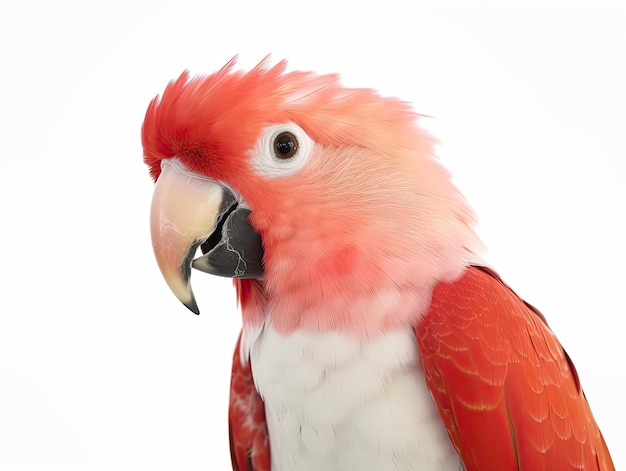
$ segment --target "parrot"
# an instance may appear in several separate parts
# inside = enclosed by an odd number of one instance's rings
[[[614,470],[610,453],[586,399],[576,369],[540,311],[517,295],[483,258],[484,246],[477,232],[477,217],[435,151],[440,142],[430,133],[411,104],[369,88],[347,88],[339,75],[289,69],[286,59],[273,64],[270,55],[248,70],[239,70],[236,57],[214,73],[193,76],[187,69],[149,103],[141,128],[142,155],[154,184],[150,210],[150,233],[156,263],[169,289],[192,312],[200,314],[191,285],[192,270],[233,279],[242,324],[232,358],[228,423],[231,462],[234,471],[549,470]]]

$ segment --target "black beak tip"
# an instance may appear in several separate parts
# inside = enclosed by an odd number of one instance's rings
[[[185,306],[192,312],[197,315],[201,314],[200,313],[199,309],[196,302],[194,298],[193,298],[188,302],[184,303]]]

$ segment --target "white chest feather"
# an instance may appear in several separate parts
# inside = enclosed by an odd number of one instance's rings
[[[284,337],[270,327],[265,327],[252,346],[250,359],[257,388],[264,400],[271,447],[272,471],[323,471],[460,470],[459,460],[439,416],[425,383],[413,331],[408,330],[388,332],[375,339],[365,341],[348,338],[338,333],[316,334],[295,333]]]

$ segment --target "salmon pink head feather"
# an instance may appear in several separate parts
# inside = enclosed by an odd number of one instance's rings
[[[265,273],[263,278],[264,300],[251,300],[254,287],[239,287],[242,302],[271,303],[272,322],[282,331],[339,329],[372,333],[385,326],[414,323],[426,310],[434,284],[441,280],[452,280],[459,276],[481,247],[473,228],[474,214],[434,154],[435,139],[418,125],[419,117],[407,103],[394,98],[383,98],[373,90],[342,87],[338,75],[320,75],[310,72],[287,72],[285,60],[271,67],[266,59],[249,72],[237,71],[233,60],[215,74],[191,78],[186,71],[149,105],[142,131],[145,160],[155,180],[159,175],[161,160],[176,156],[188,169],[223,183],[234,189],[251,210],[250,221],[263,240]],[[258,145],[275,126],[296,126],[311,143],[297,170],[290,173],[279,168],[272,171],[271,160],[259,158]],[[402,297],[395,288],[399,286],[411,295]],[[252,317],[243,321],[257,323],[261,319]],[[354,300],[361,300],[360,308],[355,309]],[[372,306],[379,307],[372,316]]]

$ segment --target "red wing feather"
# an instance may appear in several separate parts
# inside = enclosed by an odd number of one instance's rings
[[[249,363],[242,364],[240,358],[240,337],[234,352],[231,383],[231,389],[229,411],[229,425],[231,458],[234,471],[270,471],[270,456],[268,434],[266,425],[264,403],[255,388],[251,370]]]
[[[612,460],[583,393],[573,364],[546,323],[539,311],[519,298],[492,270],[480,267],[470,267],[461,279],[451,283],[442,283],[435,288],[431,308],[415,330],[428,385],[450,436],[468,471],[503,470],[537,471],[542,470],[615,470]]]

